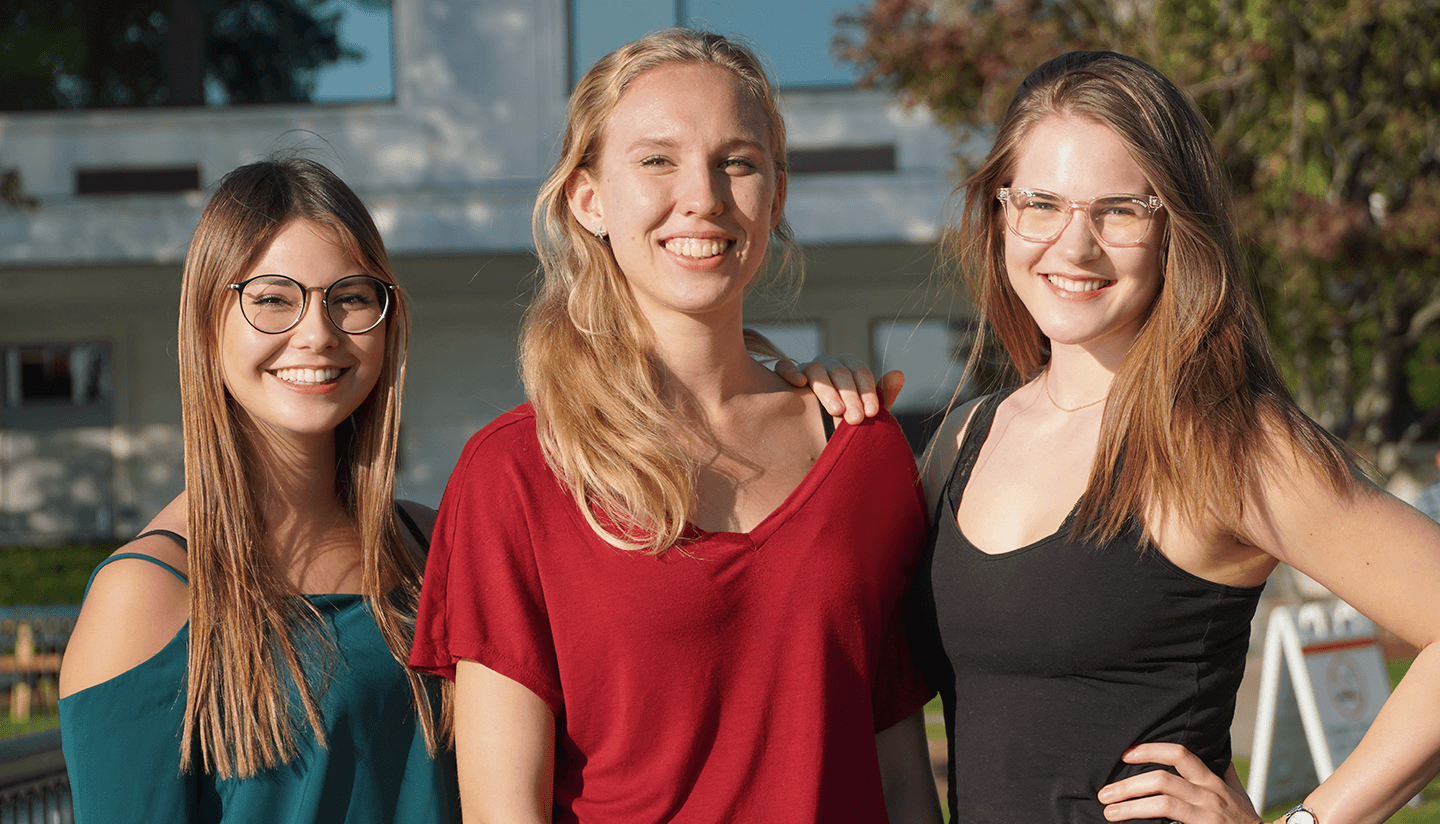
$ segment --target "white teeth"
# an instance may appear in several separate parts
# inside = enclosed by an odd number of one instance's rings
[[[1047,280],[1058,288],[1064,291],[1075,292],[1089,292],[1098,290],[1110,284],[1109,280],[1089,279],[1080,280],[1067,278],[1057,275],[1047,275]]]
[[[666,241],[664,245],[668,251],[681,256],[698,259],[708,258],[720,254],[727,247],[727,242],[721,239],[705,238],[677,237]]]
[[[301,368],[276,369],[272,373],[278,378],[290,383],[305,385],[311,385],[327,383],[333,381],[338,378],[342,370],[338,368],[325,368],[319,369]]]

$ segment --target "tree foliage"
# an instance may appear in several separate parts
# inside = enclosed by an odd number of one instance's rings
[[[341,60],[357,59],[362,55],[338,40],[339,11],[326,11],[324,0],[0,0],[0,110],[21,110],[181,105],[201,105],[209,95],[218,104],[307,102],[313,93],[317,71]]]
[[[1190,93],[1213,127],[1218,149],[1235,183],[1238,213],[1273,335],[1301,405],[1332,430],[1366,449],[1384,472],[1393,469],[1395,449],[1440,423],[1440,184],[1440,0],[877,0],[843,21],[836,47],[864,70],[868,82],[892,89],[963,132],[981,131],[998,120],[1021,79],[1044,60],[1072,49],[1107,48],[1132,54],[1155,65]]]

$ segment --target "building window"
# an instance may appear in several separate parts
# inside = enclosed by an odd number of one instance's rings
[[[113,388],[110,349],[107,343],[8,345],[0,347],[3,357],[0,361],[0,426],[14,428],[96,425],[107,425],[111,420]]]
[[[890,410],[900,422],[913,449],[917,454],[922,451],[937,428],[960,383],[969,349],[969,335],[962,326],[944,319],[910,319],[880,322],[873,325],[872,336],[877,377],[895,368],[903,371],[906,379],[904,389]],[[968,398],[975,390],[968,384],[960,394],[960,400]]]
[[[835,21],[840,14],[855,11],[856,0],[686,0],[571,0],[572,44],[572,82],[582,76],[596,60],[618,47],[657,29],[680,25],[737,36],[757,49],[782,87],[853,87],[859,75],[854,65],[841,63],[831,53],[831,44],[836,32]]]
[[[217,106],[253,103],[308,103],[393,99],[394,93],[391,0],[68,0],[21,0],[0,14],[0,111],[169,106]]]

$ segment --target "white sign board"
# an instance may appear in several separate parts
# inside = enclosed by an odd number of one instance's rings
[[[1307,604],[1297,610],[1278,606],[1271,614],[1266,636],[1248,794],[1258,810],[1301,799],[1323,781],[1356,747],[1390,693],[1388,675],[1373,623],[1340,600]]]

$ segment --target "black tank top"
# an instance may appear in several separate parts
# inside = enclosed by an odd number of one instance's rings
[[[968,824],[1100,824],[1105,821],[1096,794],[1104,784],[1156,767],[1124,765],[1120,755],[1131,745],[1152,741],[1182,743],[1220,775],[1231,759],[1230,727],[1249,640],[1250,626],[1262,587],[1239,588],[1208,582],[1178,568],[1153,547],[1145,548],[1137,526],[1104,546],[1069,539],[1074,510],[1056,534],[1005,554],[988,555],[971,544],[958,529],[956,511],[1003,394],[984,399],[975,413],[940,501],[926,554],[916,579],[911,605],[912,635],[928,677],[942,695],[949,743],[949,800],[952,822]]]

